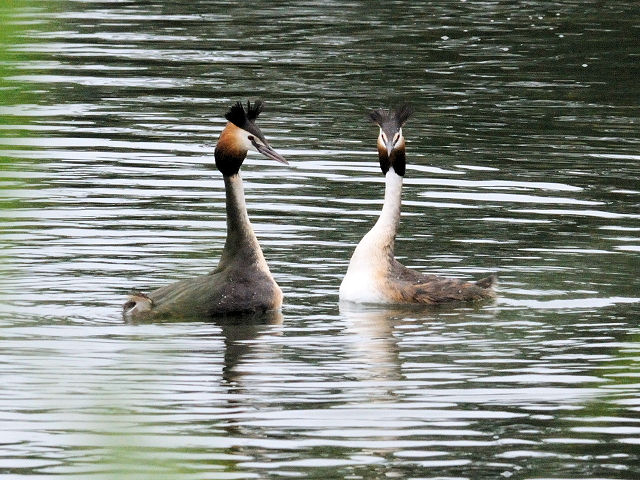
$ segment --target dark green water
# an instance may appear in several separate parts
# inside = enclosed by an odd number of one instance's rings
[[[0,232],[6,293],[0,319],[0,475],[4,478],[135,478],[234,479],[238,478],[633,479],[640,477],[640,261],[640,166],[640,7],[635,1],[419,2],[153,2],[56,1],[26,10],[19,20],[24,32],[4,68],[1,134],[3,228]],[[120,319],[120,306],[131,287],[148,290],[178,279],[203,274],[215,266],[225,241],[224,185],[211,156],[229,104],[245,98],[263,98],[268,105],[259,122],[273,146],[290,160],[290,169],[252,154],[242,167],[250,215],[271,269],[286,295],[282,316],[273,324],[233,326],[201,321],[128,325]],[[436,310],[339,307],[336,293],[354,246],[372,225],[382,204],[383,184],[374,149],[377,129],[365,119],[368,109],[410,101],[417,111],[404,129],[409,161],[397,253],[402,262],[423,271],[468,278],[495,271],[500,275],[500,297],[493,305]]]

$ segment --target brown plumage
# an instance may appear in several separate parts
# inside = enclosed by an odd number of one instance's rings
[[[390,269],[390,274],[387,279],[389,291],[392,293],[395,303],[421,303],[434,305],[455,302],[473,302],[495,297],[495,293],[493,289],[497,283],[497,275],[491,275],[475,282],[466,281],[433,275],[426,275],[407,268],[394,259]]]
[[[395,239],[400,219],[402,181],[404,176],[406,163],[405,142],[402,132],[402,127],[412,112],[411,107],[403,106],[395,111],[379,109],[371,113],[370,118],[381,128],[377,143],[380,165],[385,177],[385,196],[383,208],[379,218],[374,226],[363,238],[354,251],[346,274],[340,288],[340,299],[358,303],[423,304],[434,305],[457,302],[475,302],[495,297],[496,275],[491,275],[475,282],[466,281],[419,273],[404,266],[395,259],[394,252]]]

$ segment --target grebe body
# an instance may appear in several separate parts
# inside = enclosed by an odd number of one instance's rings
[[[362,239],[353,253],[339,292],[340,300],[358,303],[401,304],[424,304],[435,305],[456,302],[467,302],[478,301],[495,297],[496,276],[492,275],[475,282],[424,274],[407,268],[395,259],[394,250],[395,239],[400,220],[402,184],[406,169],[405,141],[402,132],[402,127],[412,113],[412,109],[407,104],[394,111],[389,111],[381,109],[371,112],[370,117],[380,128],[377,144],[380,166],[385,178],[385,194],[383,207],[380,216],[373,227]]]
[[[220,136],[214,152],[217,169],[223,174],[226,198],[227,238],[218,266],[208,274],[179,281],[157,289],[147,294],[133,292],[123,307],[124,317],[132,319],[174,317],[217,317],[223,315],[277,310],[282,306],[283,293],[272,276],[248,217],[240,169],[249,149],[255,150],[270,158],[286,164],[286,160],[272,149],[257,126],[255,120],[262,110],[263,103],[258,101],[252,106],[248,101],[246,110],[239,102],[229,110],[225,116],[228,121]]]

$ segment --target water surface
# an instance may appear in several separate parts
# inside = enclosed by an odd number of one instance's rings
[[[351,478],[494,478],[633,479],[640,475],[639,290],[640,215],[638,97],[640,11],[634,2],[355,2],[302,2],[286,8],[262,0],[230,7],[227,2],[66,1],[26,10],[19,20],[27,29],[16,48],[9,83],[26,90],[29,99],[3,106],[2,139],[4,220],[0,240],[6,256],[0,361],[0,471],[5,478]],[[267,106],[259,123],[273,146],[290,160],[290,169],[251,153],[242,170],[250,216],[271,269],[286,295],[282,314],[262,323],[235,325],[203,320],[128,325],[120,317],[120,306],[131,288],[147,290],[213,269],[225,243],[224,185],[211,156],[229,104],[245,98],[264,98]],[[409,158],[397,255],[406,266],[466,279],[498,272],[501,297],[493,304],[446,309],[356,308],[338,304],[337,290],[352,250],[374,221],[381,206],[384,185],[375,154],[376,128],[366,120],[366,110],[410,100],[417,112],[404,128]]]

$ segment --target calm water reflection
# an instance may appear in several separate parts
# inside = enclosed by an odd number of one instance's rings
[[[2,154],[5,216],[0,242],[13,261],[6,267],[0,360],[0,471],[4,477],[153,478],[572,478],[636,479],[640,474],[639,287],[640,217],[638,99],[640,9],[635,2],[354,2],[303,2],[287,8],[270,3],[89,1],[54,2],[59,11],[28,9],[20,19],[29,29],[20,42],[9,81],[32,92],[29,101],[3,106]],[[124,296],[133,286],[145,290],[212,269],[222,250],[225,232],[223,183],[211,155],[229,103],[249,97],[268,101],[261,125],[274,146],[291,161],[291,169],[251,155],[243,170],[250,215],[272,270],[287,297],[281,317],[244,325],[187,322],[124,324],[118,314]],[[426,271],[471,278],[495,270],[501,277],[501,297],[492,305],[439,310],[360,308],[338,305],[337,290],[354,246],[371,225],[381,205],[383,182],[375,160],[375,129],[364,118],[368,108],[411,100],[418,112],[405,128],[409,158],[402,225],[397,250],[404,264]]]

